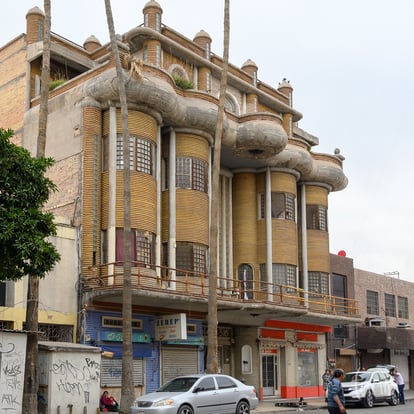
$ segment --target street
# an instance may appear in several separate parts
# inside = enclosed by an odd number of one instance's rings
[[[380,404],[376,405],[371,409],[367,408],[353,407],[347,407],[347,414],[398,414],[412,414],[414,411],[414,401],[407,401],[405,405],[391,406],[387,404]],[[326,408],[320,410],[320,413],[326,413],[328,412]],[[317,410],[312,412],[319,412]],[[313,411],[309,411],[310,413]]]

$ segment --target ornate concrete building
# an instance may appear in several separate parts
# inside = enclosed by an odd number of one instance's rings
[[[41,285],[42,299],[40,322],[60,332],[61,326],[73,328],[73,340],[103,348],[101,385],[109,389],[119,387],[122,350],[122,320],[124,195],[123,168],[127,161],[130,165],[134,380],[138,392],[151,391],[175,375],[205,371],[209,275],[210,271],[211,177],[222,59],[212,52],[210,34],[200,30],[191,41],[163,23],[161,5],[151,0],[143,8],[143,20],[117,40],[127,90],[130,160],[123,159],[122,127],[116,73],[110,47],[92,36],[81,47],[53,33],[51,43],[51,84],[46,153],[57,161],[49,173],[60,190],[51,197],[47,208],[54,213],[60,231],[56,240],[63,260]],[[329,249],[328,210],[330,193],[344,189],[348,183],[342,169],[343,159],[339,152],[331,155],[315,152],[319,139],[297,126],[302,115],[292,106],[293,87],[285,79],[275,88],[259,80],[257,64],[248,59],[241,68],[229,65],[221,159],[217,270],[219,369],[256,385],[262,398],[269,396],[293,397],[322,395],[321,375],[326,365],[326,334],[336,325],[360,322],[357,303],[344,292],[338,296],[333,295]],[[0,82],[0,125],[16,130],[16,143],[34,151],[36,146],[44,14],[36,7],[27,13],[27,32],[0,48],[1,77]],[[15,318],[17,297],[24,298],[24,284],[7,284],[8,298],[2,323],[14,321],[14,328],[21,328],[22,317]],[[63,283],[65,290],[56,288]]]

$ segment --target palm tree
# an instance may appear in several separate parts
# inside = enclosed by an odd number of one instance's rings
[[[218,217],[220,190],[220,173],[221,145],[223,130],[224,111],[226,94],[229,53],[229,33],[230,29],[229,6],[229,0],[224,0],[224,29],[223,52],[223,66],[221,75],[219,103],[215,136],[212,175],[212,197],[210,243],[211,266],[209,280],[208,340],[207,341],[207,373],[218,373],[217,321],[217,276],[218,248],[217,244],[218,228]]]
[[[131,222],[130,207],[131,203],[130,188],[130,171],[129,160],[130,156],[129,141],[128,118],[128,111],[126,93],[125,80],[118,49],[110,0],[105,0],[105,7],[112,51],[115,62],[121,109],[123,140],[123,167],[124,189],[123,195],[124,199],[124,259],[123,270],[124,274],[123,283],[122,313],[123,321],[123,342],[122,365],[122,385],[121,390],[120,413],[128,413],[134,399],[133,376],[132,330],[132,304],[131,281],[131,253],[130,244]]]
[[[22,414],[36,414],[38,411],[37,403],[38,383],[37,367],[38,361],[38,316],[39,294],[39,277],[29,276],[28,281],[27,301],[26,310],[26,328],[28,332],[27,336],[26,361],[22,409]],[[45,16],[44,23],[43,46],[41,81],[37,146],[36,158],[41,158],[45,156],[46,138],[48,111],[48,107],[50,71],[50,43],[51,21],[51,4],[50,0],[44,0],[44,8]]]

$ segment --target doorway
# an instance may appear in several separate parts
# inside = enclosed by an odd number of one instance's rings
[[[278,356],[276,352],[271,354],[266,354],[262,355],[262,379],[263,397],[279,395],[278,384]]]

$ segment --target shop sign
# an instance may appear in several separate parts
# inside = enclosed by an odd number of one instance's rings
[[[122,331],[102,331],[101,334],[101,340],[105,341],[118,342],[123,342],[123,335]],[[150,335],[146,333],[141,333],[133,332],[132,335],[132,342],[135,343],[150,343],[151,339]]]
[[[187,340],[187,336],[186,313],[181,313],[177,314],[167,315],[162,317],[155,320],[155,340],[161,341],[180,340]]]
[[[166,341],[166,344],[171,345],[187,345],[200,346],[204,345],[204,337],[199,337],[193,336],[195,337],[190,337],[186,340],[170,340]]]

